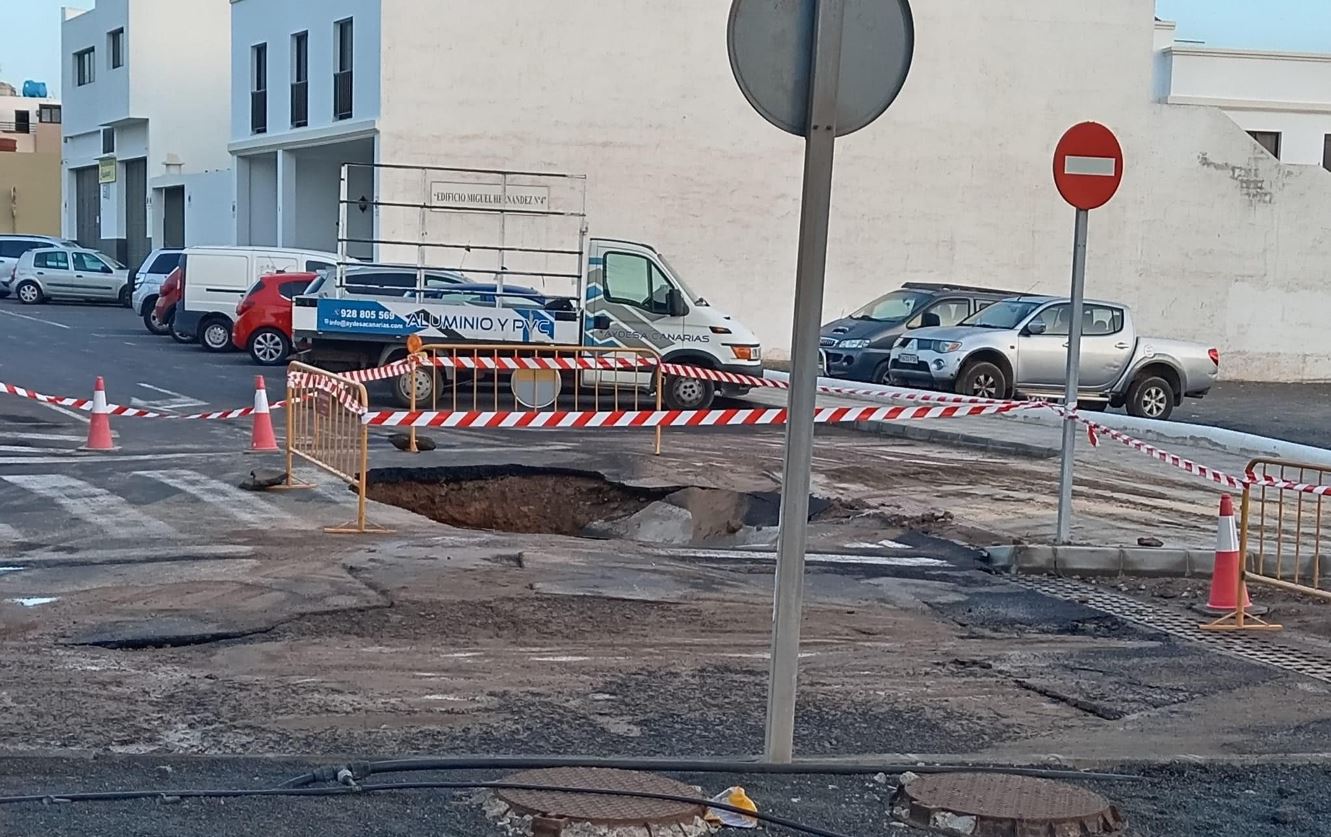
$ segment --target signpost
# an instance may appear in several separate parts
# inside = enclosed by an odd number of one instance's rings
[[[818,340],[821,316],[835,138],[863,128],[883,113],[903,88],[913,56],[914,30],[909,0],[733,0],[728,29],[728,48],[733,73],[745,97],[765,119],[785,131],[806,138],[792,342],[792,363],[775,588],[765,755],[772,762],[792,761],[793,739],[816,385],[819,368]]]
[[[1064,406],[1073,410],[1077,403],[1084,295],[1088,212],[1104,205],[1116,194],[1123,176],[1123,156],[1120,144],[1110,129],[1096,122],[1083,122],[1069,129],[1060,140],[1054,154],[1053,171],[1056,187],[1064,199],[1076,209],[1066,381]],[[1056,542],[1065,545],[1070,540],[1072,483],[1077,429],[1075,420],[1069,413],[1065,418],[1063,427]]]

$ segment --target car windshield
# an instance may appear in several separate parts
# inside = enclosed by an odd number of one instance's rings
[[[877,299],[851,314],[851,319],[885,322],[903,321],[910,318],[925,305],[930,297],[923,293],[902,290],[898,290]]]
[[[670,275],[678,285],[681,291],[687,299],[692,300],[693,304],[700,306],[709,306],[708,301],[698,294],[689,287],[683,278],[682,274],[678,271],[663,253],[657,253],[658,256]]]
[[[996,303],[987,307],[964,321],[959,325],[984,328],[1003,329],[1014,329],[1032,312],[1041,305],[1043,301],[1008,300]]]

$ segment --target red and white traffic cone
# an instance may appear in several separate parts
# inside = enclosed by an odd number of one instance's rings
[[[256,389],[254,399],[254,407],[251,445],[248,452],[277,452],[281,450],[277,443],[271,418],[269,405],[266,393],[265,381],[262,375],[256,375]]]
[[[78,449],[84,451],[112,451],[117,449],[113,442],[109,419],[110,412],[106,401],[104,380],[100,376],[96,378],[93,396],[93,406],[86,444]]]
[[[1231,495],[1225,494],[1220,499],[1216,553],[1208,601],[1203,610],[1213,615],[1233,614],[1238,608],[1237,595],[1240,554]],[[1245,584],[1242,591],[1243,608],[1246,613],[1263,612],[1254,610]]]

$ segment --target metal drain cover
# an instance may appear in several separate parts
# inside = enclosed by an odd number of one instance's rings
[[[1062,837],[1070,835],[1112,835],[1122,830],[1124,822],[1118,811],[1104,798],[1080,787],[1038,778],[1001,774],[955,773],[918,777],[902,785],[894,799],[892,808],[894,816],[913,825],[969,837]]]
[[[680,802],[635,797],[542,790],[498,790],[495,795],[512,807],[529,814],[609,826],[689,824],[705,813],[705,806]],[[698,793],[693,787],[657,774],[604,768],[570,768],[540,769],[522,772],[506,777],[503,781],[523,784],[605,790],[627,790],[698,798]]]

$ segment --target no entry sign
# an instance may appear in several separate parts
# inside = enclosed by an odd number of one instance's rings
[[[1053,164],[1053,171],[1055,183],[1062,197],[1075,208],[1083,210],[1097,209],[1107,203],[1115,194],[1121,182],[1123,173],[1123,153],[1117,138],[1106,126],[1095,122],[1085,122],[1074,126],[1065,133],[1056,147]]]

